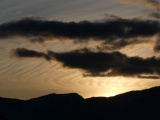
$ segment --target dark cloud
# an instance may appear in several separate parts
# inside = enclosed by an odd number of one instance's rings
[[[42,52],[38,52],[33,50],[29,50],[24,48],[18,48],[12,51],[12,52],[15,56],[22,57],[36,57],[40,58],[41,57],[47,59],[45,60],[50,60],[51,59],[50,56],[49,56],[46,54]]]
[[[160,67],[159,69],[160,63],[160,59],[155,57],[146,58],[136,57],[138,56],[133,57],[129,57],[119,52],[112,52],[108,53],[102,52],[94,52],[90,50],[86,49],[81,50],[77,50],[69,52],[57,53],[58,52],[48,51],[47,53],[37,52],[32,50],[28,50],[23,48],[19,48],[15,50],[17,56],[22,57],[42,57],[47,58],[45,57],[50,58],[46,60],[54,59],[62,63],[64,67],[75,68],[76,68],[80,69],[84,71],[84,76],[119,76],[132,77],[147,78],[151,78],[158,79],[160,75]]]
[[[152,41],[148,38],[146,39],[142,38],[138,39],[140,38],[135,38],[133,39],[118,39],[111,41],[113,40],[105,42],[104,42],[99,46],[97,46],[97,48],[101,48],[105,50],[109,50],[113,51],[118,50],[125,47],[129,45],[135,45],[145,43],[151,43]],[[100,49],[99,51],[101,51]]]
[[[90,22],[92,21],[71,22],[51,21],[40,20],[34,19],[25,19],[18,21],[6,23],[0,25],[0,36],[1,38],[14,37],[18,36],[30,38],[34,41],[42,41],[46,39],[47,38],[51,39],[52,38],[68,38],[73,40],[82,41],[82,42],[92,38],[96,40],[102,40],[107,42],[112,40],[132,38],[141,37],[150,37],[159,34],[160,28],[160,23],[157,21],[146,20],[130,19],[122,19],[119,18],[110,20],[102,21],[96,21]]]
[[[154,50],[155,52],[159,52],[160,50],[160,45],[158,44],[154,46]]]
[[[160,39],[158,39],[155,43],[155,45],[153,49],[155,52],[160,52]]]

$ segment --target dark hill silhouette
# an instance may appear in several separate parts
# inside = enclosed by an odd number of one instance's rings
[[[155,87],[153,88],[140,91],[134,91],[118,95],[117,96],[108,98],[104,97],[94,97],[85,99],[83,98],[79,95],[75,93],[67,94],[52,94],[40,97],[27,100],[20,100],[14,99],[0,98],[0,116],[3,116],[9,120],[156,120],[160,119],[160,87]]]
[[[33,102],[41,104],[46,103],[56,104],[60,103],[58,104],[74,103],[79,102],[84,99],[83,98],[83,97],[79,95],[76,93],[72,93],[68,94],[51,94],[36,98],[35,98],[28,100],[28,102],[32,102],[35,103]]]
[[[7,120],[7,119],[1,116],[0,115],[0,120]]]

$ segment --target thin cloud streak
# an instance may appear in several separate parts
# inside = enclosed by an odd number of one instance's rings
[[[15,52],[17,57],[42,57],[46,59],[47,60],[54,60],[58,61],[63,64],[63,67],[75,68],[83,70],[83,75],[86,76],[102,76],[100,77],[107,76],[109,77],[114,76],[134,77],[142,78],[155,79],[159,79],[160,77],[160,68],[159,70],[160,63],[160,59],[153,56],[154,57],[146,58],[142,58],[137,56],[133,57],[129,57],[119,52],[112,52],[108,53],[104,52],[94,52],[87,49],[79,50],[77,50],[69,52],[58,53],[53,51],[49,51],[46,53],[39,52],[22,48],[18,48],[13,52]]]
[[[159,19],[160,17],[160,13],[159,15],[160,9],[160,1],[156,0],[121,0],[121,3],[126,4],[133,4],[137,6],[143,6],[141,7],[151,8],[152,10],[152,12],[148,14],[148,16],[154,18],[155,19]]]
[[[144,3],[146,3],[146,5],[150,6],[157,9],[158,10],[160,10],[160,2],[156,0],[144,0]]]
[[[160,19],[160,12],[154,12],[148,15],[151,17],[155,17],[154,18]]]
[[[151,8],[158,10],[160,10],[160,2],[156,0],[121,0],[121,3],[128,4],[133,4],[134,3],[139,6],[143,6]]]

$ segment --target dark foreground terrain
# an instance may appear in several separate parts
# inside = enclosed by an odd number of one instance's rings
[[[156,87],[154,88],[153,88],[141,91],[135,91],[126,93],[113,97],[108,98],[102,97],[96,97],[85,99],[83,98],[79,95],[75,93],[67,94],[52,94],[24,101],[15,99],[0,98],[0,120],[160,120],[160,87]]]

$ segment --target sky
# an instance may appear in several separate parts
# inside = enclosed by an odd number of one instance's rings
[[[26,0],[0,0],[0,85],[0,96],[3,97],[23,99],[28,99],[52,93],[62,94],[75,92],[86,98],[94,96],[104,96],[108,97],[134,90],[140,90],[160,85],[160,60],[159,56],[160,46],[160,0],[80,0]]]

